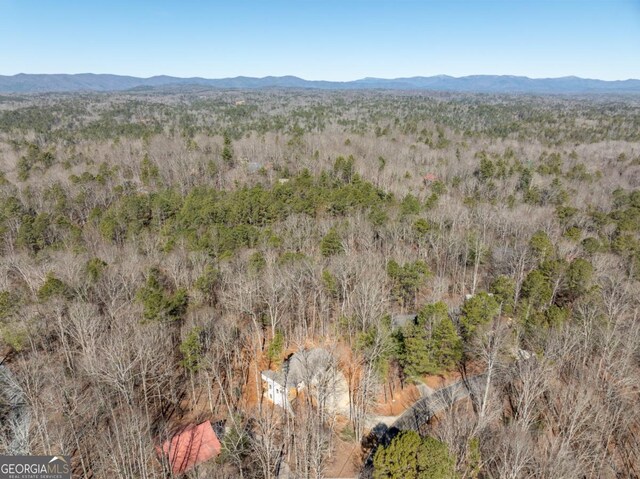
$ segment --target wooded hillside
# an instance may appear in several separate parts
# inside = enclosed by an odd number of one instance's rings
[[[378,446],[373,477],[397,477],[393,457],[428,450],[443,464],[414,462],[415,470],[462,478],[640,477],[640,97],[555,97],[363,92],[177,90],[164,92],[0,96],[0,361],[0,453],[70,454],[78,478],[177,478],[156,447],[184,428],[207,420],[220,424],[221,454],[186,473],[188,477],[274,478],[288,469],[292,478],[333,477],[359,471],[371,450]],[[427,438],[404,432],[395,443],[378,445],[371,431],[384,415],[383,406],[398,403],[436,378],[449,381],[486,372],[489,388],[462,404],[454,404],[423,428]],[[288,413],[263,397],[261,370],[279,371],[290,355],[306,348],[326,348],[348,385],[348,411],[336,415],[326,404],[332,392],[308,383]]]

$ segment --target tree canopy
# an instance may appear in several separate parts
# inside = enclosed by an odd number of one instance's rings
[[[379,448],[374,456],[374,479],[397,479],[401,478],[422,479],[454,479],[458,477],[455,467],[455,460],[445,444],[429,436],[423,438],[414,431],[403,431],[394,438],[388,446]]]

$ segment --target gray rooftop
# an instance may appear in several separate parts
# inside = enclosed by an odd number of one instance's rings
[[[281,371],[261,371],[264,376],[280,384],[284,385],[286,380],[286,386],[296,387],[302,383],[308,384],[333,367],[335,361],[330,352],[322,348],[314,348],[299,351],[292,355],[283,365]]]
[[[280,371],[265,370],[261,372],[262,375],[278,383],[279,384],[283,384],[284,382],[284,376],[282,372]]]
[[[414,313],[412,314],[398,314],[393,316],[391,322],[393,328],[400,328],[404,327],[409,324],[415,323],[418,315]]]

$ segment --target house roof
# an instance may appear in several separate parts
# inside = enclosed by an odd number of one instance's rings
[[[308,383],[312,381],[331,368],[333,361],[333,357],[326,349],[320,348],[304,350],[299,351],[290,357],[283,367],[283,371],[286,377],[287,384],[296,386],[303,382]]]
[[[408,324],[415,323],[418,315],[414,313],[412,314],[398,314],[393,316],[391,321],[393,328],[400,328],[404,327]]]
[[[174,474],[181,474],[206,461],[215,457],[220,453],[221,445],[209,421],[206,421],[198,425],[191,427],[176,435],[170,440],[165,442],[162,447],[162,451],[166,454]]]
[[[284,384],[284,376],[282,372],[280,371],[265,370],[261,372],[261,373],[263,377],[270,379],[275,382],[279,384]]]
[[[329,370],[334,364],[334,359],[330,352],[322,348],[315,348],[298,351],[286,360],[280,372],[268,370],[260,372],[263,376],[274,381],[281,385],[285,385],[285,381],[288,387],[297,387],[302,383],[309,383],[317,379],[321,375]]]

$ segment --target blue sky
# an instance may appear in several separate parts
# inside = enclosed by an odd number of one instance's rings
[[[33,73],[110,73],[146,76],[161,74],[215,78],[233,76],[296,75],[307,79],[348,80],[369,76],[385,78],[424,75],[510,74],[537,77],[577,76],[605,79],[640,78],[640,0],[305,0],[151,1],[131,0],[0,0],[0,74]]]

